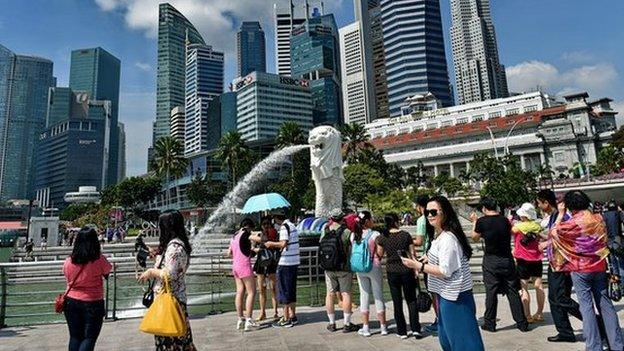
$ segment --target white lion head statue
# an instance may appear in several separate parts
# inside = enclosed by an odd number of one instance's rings
[[[334,176],[337,172],[341,177],[343,164],[342,157],[342,142],[340,132],[331,126],[320,126],[311,130],[309,134],[308,143],[312,145],[311,152],[311,164],[312,174],[315,179],[322,179]]]

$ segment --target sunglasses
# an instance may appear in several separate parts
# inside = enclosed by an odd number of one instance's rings
[[[426,209],[428,210],[424,210],[424,215],[427,217],[435,217],[437,216],[439,211],[436,209],[430,209],[432,210]]]

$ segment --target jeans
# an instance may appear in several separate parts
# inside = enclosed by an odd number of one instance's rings
[[[484,346],[475,315],[476,313],[475,301],[471,290],[460,293],[456,301],[447,300],[438,295],[439,308],[438,317],[438,335],[440,344],[443,351],[484,351]]]
[[[407,335],[407,328],[403,308],[403,294],[407,303],[410,322],[410,327],[413,332],[421,332],[421,327],[417,308],[416,293],[416,286],[417,282],[415,276],[415,272],[411,270],[403,273],[387,272],[387,276],[394,307],[394,317],[397,327],[397,334],[402,335]]]
[[[94,350],[97,339],[101,330],[105,313],[104,300],[94,301],[82,301],[66,297],[65,302],[64,314],[67,322],[70,338],[68,351],[90,351]]]
[[[383,277],[382,268],[379,266],[373,266],[372,271],[365,273],[357,273],[360,295],[360,312],[369,312],[370,296],[374,297],[376,312],[379,313],[385,311],[385,304],[383,296]]]
[[[594,309],[594,300],[602,317],[609,345],[611,350],[622,350],[624,347],[622,336],[617,314],[612,302],[608,297],[607,292],[607,276],[606,272],[598,272],[586,273],[572,272],[571,277],[579,301],[580,309],[583,319],[583,334],[586,340],[586,350],[591,351],[602,351],[602,345],[597,318]]]
[[[553,321],[559,335],[563,337],[570,338],[574,338],[574,333],[569,319],[568,314],[582,320],[582,316],[579,308],[579,304],[571,298],[572,282],[569,273],[553,271],[549,265],[548,272],[548,297]]]
[[[506,294],[510,307],[513,318],[518,328],[526,328],[528,323],[524,314],[521,300],[518,292],[520,288],[520,286],[513,259],[510,257],[502,257],[491,255],[485,255],[483,261],[483,278],[486,291],[486,295],[484,319],[484,326],[491,328],[495,328],[498,302],[498,294]]]

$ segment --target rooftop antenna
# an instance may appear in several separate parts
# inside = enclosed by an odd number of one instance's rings
[[[322,1],[320,2],[321,10],[321,15],[325,15],[324,10],[324,2]]]
[[[309,8],[310,8],[308,0],[305,0],[305,16],[307,21],[309,18]]]

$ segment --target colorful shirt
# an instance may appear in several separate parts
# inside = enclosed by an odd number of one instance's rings
[[[186,303],[186,292],[185,275],[189,265],[189,257],[184,247],[184,243],[179,239],[171,239],[164,254],[156,257],[155,269],[159,266],[168,273],[168,278],[171,291],[176,298],[182,303]],[[153,291],[157,293],[163,288],[163,281],[161,278],[157,278],[154,286]]]
[[[540,223],[533,221],[523,221],[515,224],[512,228],[512,232],[514,236],[514,246],[513,255],[514,257],[528,261],[541,261],[543,258],[543,252],[539,248],[539,235],[542,231],[542,227]],[[526,246],[520,243],[527,234],[534,234],[536,237],[528,242]]]
[[[67,296],[74,299],[84,301],[96,301],[104,299],[103,288],[103,276],[108,275],[112,269],[111,265],[102,254],[100,257],[94,261],[86,263],[81,270],[82,265],[72,263],[71,257],[66,258],[63,266],[63,270],[67,283],[67,287],[73,283],[72,287]]]
[[[607,246],[607,235],[605,225],[601,215],[585,210],[575,214],[567,221],[557,224],[552,234],[552,249],[549,253],[549,259],[554,270],[556,271],[579,272],[585,273],[590,272],[602,272],[606,270],[606,259],[609,254],[609,250]]]
[[[429,247],[429,238],[427,234],[427,222],[426,224],[427,219],[426,216],[422,215],[417,219],[416,228],[416,236],[422,236],[423,238],[423,245],[421,246],[423,254],[427,252],[426,251]]]

